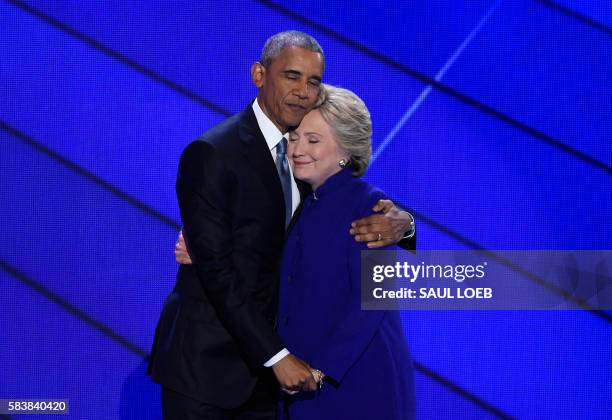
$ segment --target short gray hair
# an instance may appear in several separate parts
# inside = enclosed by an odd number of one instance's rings
[[[331,127],[341,150],[349,155],[351,165],[353,169],[353,175],[359,177],[365,174],[372,155],[371,140],[372,130],[370,114],[365,104],[356,94],[349,90],[325,84],[322,84],[320,97],[316,106],[325,120]]]
[[[281,32],[269,37],[263,48],[261,56],[260,63],[265,66],[269,66],[278,55],[279,55],[283,48],[293,46],[303,48],[321,55],[323,67],[325,63],[324,53],[318,42],[311,36],[303,32],[294,30],[290,30],[288,31]]]

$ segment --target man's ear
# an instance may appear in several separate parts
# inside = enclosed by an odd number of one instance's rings
[[[263,85],[265,78],[265,74],[266,70],[264,66],[259,62],[255,62],[252,66],[251,68],[251,72],[252,80],[254,84],[257,88],[261,88]]]

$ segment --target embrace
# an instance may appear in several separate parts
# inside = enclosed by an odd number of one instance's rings
[[[383,192],[361,180],[371,158],[371,121],[366,105],[351,91],[323,84],[324,53],[316,40],[303,32],[289,31],[273,35],[265,44],[260,61],[252,65],[251,77],[259,93],[244,111],[218,124],[185,148],[180,159],[176,188],[183,226],[176,253],[180,264],[175,287],[166,301],[158,324],[149,367],[153,379],[162,385],[162,410],[164,419],[414,419],[415,403],[411,360],[397,311],[361,311],[360,306],[360,250],[398,246],[415,249],[416,235],[413,217],[387,200]]]

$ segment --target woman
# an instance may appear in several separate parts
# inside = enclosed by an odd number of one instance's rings
[[[312,373],[317,380],[324,374],[321,389],[315,392],[303,392],[285,396],[278,416],[291,419],[405,419],[414,417],[414,398],[412,365],[397,311],[361,311],[360,306],[360,251],[368,248],[362,243],[357,243],[343,227],[370,213],[373,206],[385,194],[358,178],[364,174],[371,156],[371,125],[369,113],[363,102],[350,91],[325,85],[326,96],[321,105],[306,115],[297,129],[291,133],[287,152],[295,177],[311,185],[313,191],[305,198],[299,218],[289,234],[285,247],[281,270],[278,330],[287,348],[317,369]]]

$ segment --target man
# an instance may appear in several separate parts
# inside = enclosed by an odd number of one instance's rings
[[[162,407],[164,418],[192,419],[274,418],[278,384],[287,391],[314,390],[316,385],[310,366],[286,350],[274,330],[277,305],[278,271],[286,229],[300,202],[300,188],[293,178],[285,156],[286,135],[290,127],[296,126],[317,101],[324,65],[323,53],[317,41],[308,35],[297,31],[288,31],[272,36],[265,44],[261,60],[251,67],[252,80],[258,89],[257,99],[242,112],[217,125],[187,147],[181,156],[176,186],[184,233],[189,249],[197,264],[180,266],[175,287],[165,304],[157,329],[149,369],[154,379],[162,385]],[[362,240],[375,241],[374,245],[395,242],[411,227],[410,215],[399,212],[388,202],[378,206],[388,215],[359,222],[353,230]]]

